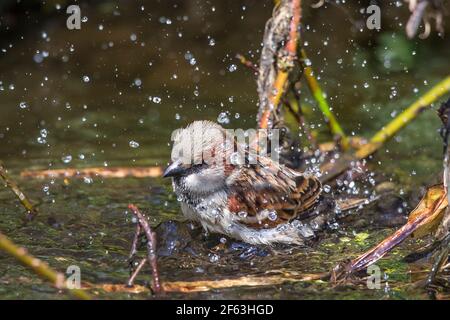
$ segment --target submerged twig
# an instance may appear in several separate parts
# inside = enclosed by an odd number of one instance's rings
[[[40,178],[74,178],[93,177],[114,178],[137,177],[135,178],[154,177],[159,177],[162,175],[163,171],[162,167],[156,166],[150,167],[113,167],[109,168],[105,167],[79,168],[71,168],[47,170],[28,170],[21,172],[21,177]]]
[[[0,163],[0,178],[5,182],[7,187],[10,188],[17,197],[25,209],[26,209],[29,220],[30,219],[34,218],[37,214],[38,213],[36,208],[32,205],[30,201],[15,182],[11,179],[7,173],[5,168],[1,162]]]
[[[131,210],[138,220],[138,223],[143,230],[147,239],[147,260],[151,267],[152,271],[153,286],[152,286],[154,293],[161,293],[162,289],[160,281],[157,263],[156,246],[156,234],[152,231],[148,222],[138,208],[135,205],[131,204],[127,207]],[[144,263],[141,261],[136,270],[133,274],[128,282],[132,284],[139,271],[143,268]],[[136,228],[137,233],[135,236],[132,247],[132,253],[133,255],[136,251],[137,238],[139,238],[140,228]]]
[[[178,292],[182,293],[205,292],[213,290],[248,286],[252,287],[280,285],[284,283],[292,283],[313,281],[320,280],[325,280],[330,277],[330,273],[308,274],[290,273],[292,272],[272,273],[268,272],[267,274],[261,275],[251,275],[234,278],[230,278],[210,280],[186,281],[181,281],[165,282],[161,284],[165,292]],[[136,285],[131,288],[123,285],[111,284],[104,284],[96,285],[92,284],[91,287],[95,288],[99,288],[109,292],[122,292],[139,293],[148,290],[146,287]]]
[[[62,290],[67,290],[70,294],[79,299],[87,300],[92,299],[87,293],[80,289],[71,289],[67,287],[64,275],[51,269],[47,264],[31,255],[26,252],[28,251],[24,248],[16,245],[4,235],[0,231],[0,249],[4,251],[18,260],[24,265],[29,268],[35,273],[42,278],[50,282],[58,289]]]

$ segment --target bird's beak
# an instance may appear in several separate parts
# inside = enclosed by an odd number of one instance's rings
[[[184,173],[185,172],[185,168],[180,160],[177,160],[169,165],[166,169],[163,174],[163,177],[172,177],[180,175]]]

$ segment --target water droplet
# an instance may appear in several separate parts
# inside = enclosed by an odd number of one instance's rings
[[[42,63],[44,59],[43,55],[40,53],[36,53],[33,57],[34,62],[38,63]]]
[[[246,218],[248,214],[246,211],[240,211],[239,213],[238,211],[238,216],[241,218]]]
[[[139,148],[140,144],[136,141],[132,140],[129,142],[129,146],[132,148]]]
[[[25,109],[28,108],[28,104],[25,102],[21,102],[20,101],[19,106],[21,109]]]
[[[41,129],[40,132],[41,137],[46,138],[48,134],[48,131],[45,129]]]
[[[228,68],[229,72],[233,72],[237,70],[237,66],[235,64],[231,64]]]
[[[61,159],[63,163],[67,163],[66,164],[71,162],[72,160],[72,156],[70,155],[66,155],[65,157],[64,155]]]
[[[148,99],[154,103],[158,103],[157,104],[161,103],[162,99],[161,98],[156,96],[154,97],[149,96],[149,97]]]
[[[90,177],[83,177],[83,179],[84,183],[88,184],[92,184],[93,183],[93,179]]]
[[[231,121],[230,120],[226,112],[221,112],[218,117],[217,119],[218,123],[223,124],[227,124]]]
[[[137,86],[141,86],[142,82],[141,79],[137,78],[134,80],[134,84]]]
[[[90,80],[89,76],[85,75],[83,77],[83,82],[87,83],[87,82],[91,81]]]
[[[274,210],[272,210],[269,212],[268,219],[272,221],[276,221],[278,217],[277,214],[278,213]]]
[[[209,255],[208,253],[209,259],[209,260],[211,263],[215,263],[219,261],[220,256],[219,255],[210,253]]]
[[[47,143],[47,140],[44,138],[40,136],[38,138],[37,136],[37,141],[39,144],[43,144]]]
[[[243,156],[242,158],[239,152],[235,152],[230,155],[230,160],[231,164],[236,165],[242,165],[243,163]]]

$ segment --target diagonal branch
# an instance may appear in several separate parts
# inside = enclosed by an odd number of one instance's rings
[[[64,275],[51,269],[47,264],[40,260],[28,254],[26,249],[15,244],[4,235],[0,231],[0,249],[12,256],[19,261],[24,265],[29,268],[35,273],[42,278],[50,282],[57,288],[66,290],[72,295],[76,298],[86,300],[92,299],[87,293],[80,289],[72,289],[68,288],[66,284]]]
[[[32,205],[30,201],[15,182],[11,179],[7,173],[5,168],[1,162],[0,163],[0,178],[5,182],[7,187],[10,188],[17,197],[25,209],[26,209],[29,220],[30,219],[34,218],[37,214],[38,213],[36,208]]]

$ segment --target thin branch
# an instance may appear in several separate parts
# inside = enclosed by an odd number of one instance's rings
[[[105,167],[81,168],[72,168],[48,170],[28,170],[21,172],[21,177],[36,178],[67,178],[71,177],[75,178],[92,177],[114,178],[137,177],[137,178],[152,177],[160,177],[163,171],[162,167],[156,166],[151,167],[113,167],[109,168]]]
[[[441,81],[432,88],[412,104],[405,110],[380,130],[371,138],[370,142],[358,150],[355,154],[356,157],[360,159],[366,158],[377,150],[388,140],[400,131],[404,127],[417,117],[424,109],[429,108],[432,103],[442,96],[450,91],[450,76],[448,76],[443,80]]]
[[[317,143],[312,135],[306,122],[303,116],[301,108],[299,102],[299,98],[295,91],[291,90],[296,98],[291,102],[286,98],[282,98],[282,102],[288,109],[288,110],[296,120],[300,126],[303,130],[313,149],[317,149]],[[255,72],[255,75],[257,75],[259,71],[258,66],[241,54],[237,54],[236,57],[243,65]],[[293,106],[295,103],[297,110],[297,112]]]
[[[129,259],[132,259],[137,252],[137,248],[140,234],[141,234],[141,224],[139,223],[137,223],[135,233],[130,251]]]
[[[269,120],[272,113],[272,109],[275,110],[279,104],[282,96],[283,96],[287,84],[290,68],[281,68],[279,71],[273,84],[272,89],[269,95],[269,104],[262,114],[259,123],[259,128],[266,129],[269,127]],[[301,0],[292,0],[292,17],[290,25],[289,39],[286,45],[285,49],[287,52],[287,65],[295,61],[299,34],[298,32],[300,24],[301,12]]]
[[[147,238],[147,258],[152,270],[153,285],[152,288],[155,293],[159,293],[162,291],[162,287],[161,287],[159,275],[157,263],[156,246],[156,234],[152,231],[148,222],[138,208],[135,205],[131,204],[128,207],[138,219],[138,222],[144,231]],[[133,276],[136,277],[137,273]]]
[[[283,99],[283,102],[287,107],[289,111],[297,121],[304,132],[313,149],[316,150],[318,147],[317,142],[310,132],[309,127],[306,122],[302,112],[301,107],[298,101],[298,97],[296,97],[290,101],[286,99]]]
[[[36,208],[31,204],[31,202],[21,190],[17,184],[11,179],[7,173],[5,168],[1,162],[0,163],[0,178],[5,182],[7,187],[10,188],[17,197],[25,209],[26,209],[29,220],[30,219],[34,218],[37,214],[38,213]]]
[[[88,300],[92,298],[84,291],[80,289],[70,289],[67,287],[64,275],[53,270],[47,264],[31,255],[26,252],[28,251],[24,248],[16,245],[4,235],[0,231],[0,249],[4,251],[15,258],[19,261],[24,265],[29,268],[35,273],[42,278],[50,282],[58,289],[64,289],[73,296],[79,299]]]
[[[318,105],[326,119],[330,129],[331,133],[339,138],[340,145],[343,151],[348,150],[349,146],[348,138],[345,134],[341,126],[332,112],[330,107],[320,86],[314,75],[312,68],[306,62],[308,58],[304,49],[300,49],[304,74],[307,83],[310,90]]]
[[[414,38],[421,23],[422,22],[425,11],[428,5],[428,1],[420,1],[412,8],[412,13],[408,20],[407,24],[406,25],[406,33],[409,39],[410,39]]]
[[[244,55],[240,54],[236,54],[236,58],[246,67],[250,69],[257,75],[259,72],[258,66],[251,61],[247,59]]]
[[[147,261],[147,258],[142,258],[135,270],[132,273],[128,281],[127,282],[127,286],[129,287],[133,287],[135,279]]]
[[[165,292],[193,293],[194,292],[205,292],[213,290],[240,287],[247,287],[272,286],[279,285],[286,283],[309,282],[319,280],[325,280],[330,278],[330,273],[328,272],[316,274],[302,274],[295,272],[293,272],[278,270],[261,275],[251,275],[234,278],[230,278],[209,280],[164,282],[162,285]],[[148,290],[148,288],[143,286],[135,285],[131,288],[127,286],[115,284],[90,284],[90,288],[95,288],[104,290],[108,292],[117,292],[140,293]]]

